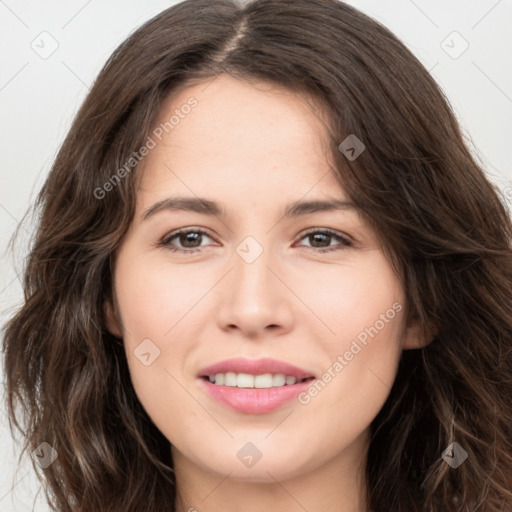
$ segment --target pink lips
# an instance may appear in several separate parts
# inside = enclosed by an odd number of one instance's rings
[[[312,373],[306,370],[284,362],[269,358],[254,360],[236,358],[223,361],[204,368],[198,374],[200,384],[213,399],[239,412],[256,414],[270,412],[281,407],[292,400],[309,385],[314,377]],[[214,384],[208,381],[208,377],[220,373],[228,373],[226,372],[243,373],[257,375],[269,373],[274,374],[280,373],[289,376],[294,376],[297,380],[310,379],[296,384],[263,389],[241,388]]]

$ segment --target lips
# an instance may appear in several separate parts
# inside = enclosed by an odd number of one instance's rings
[[[204,368],[197,375],[197,382],[200,388],[214,401],[239,413],[250,414],[265,414],[279,409],[292,401],[311,384],[315,377],[312,372],[285,362],[267,358],[255,360],[236,358],[219,362]],[[240,376],[245,383],[250,376],[254,376],[254,388],[244,386],[240,387]],[[224,385],[224,378],[219,382],[211,383],[212,378],[216,381],[219,374],[224,375],[227,382],[228,376],[231,381],[230,385]],[[275,376],[280,383],[275,387],[268,387],[269,379],[271,375]],[[267,383],[260,386],[255,386],[258,378],[263,378]],[[238,386],[234,385],[232,379],[238,373]],[[261,386],[264,389],[256,389]]]
[[[254,375],[269,374],[282,374],[295,377],[297,381],[308,378],[315,377],[313,373],[307,370],[279,360],[268,358],[253,360],[242,358],[234,358],[219,362],[204,368],[199,372],[198,377],[209,377],[219,373],[226,373],[230,372],[237,373],[244,373]]]

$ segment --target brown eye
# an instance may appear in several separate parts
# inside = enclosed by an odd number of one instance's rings
[[[314,233],[308,235],[308,238],[310,242],[312,247],[318,248],[329,247],[331,242],[333,238],[332,235],[327,234],[323,233]],[[324,244],[327,242],[327,245]]]
[[[344,249],[353,245],[351,241],[346,237],[336,232],[325,229],[320,229],[311,231],[303,235],[301,239],[308,239],[310,242],[309,248],[316,249],[320,252],[327,252]],[[332,240],[338,240],[338,245],[331,245]]]
[[[197,241],[201,242],[202,238],[202,234],[194,232],[190,232],[186,233],[181,233],[177,236],[177,240],[179,240],[180,244],[186,248],[193,248],[197,247]]]
[[[186,253],[195,252],[201,249],[201,243],[205,237],[212,239],[207,232],[201,229],[195,228],[189,228],[174,232],[162,239],[159,245],[168,249],[174,252],[175,251]],[[177,241],[181,246],[176,247],[174,241]]]

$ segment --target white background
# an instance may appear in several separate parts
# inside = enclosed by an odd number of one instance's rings
[[[87,93],[90,85],[111,53],[135,28],[174,2],[159,0],[112,0],[100,2],[96,0],[48,0],[38,3],[25,0],[0,0],[0,156],[1,160],[0,221],[1,272],[0,277],[0,324],[4,322],[21,300],[21,287],[13,261],[19,270],[24,262],[23,246],[13,255],[4,250],[13,231],[21,221],[22,240],[26,240],[32,229],[30,219],[21,220],[42,184],[77,109]],[[474,153],[484,165],[490,178],[503,190],[512,186],[512,74],[511,70],[512,28],[512,0],[353,0],[348,2],[386,25],[412,50],[443,88],[462,126]],[[18,445],[12,441],[4,413],[0,407],[0,512],[44,511],[48,509],[38,492],[40,486],[26,462],[15,472]],[[44,46],[47,50],[58,43],[56,51],[46,59],[41,58],[31,46]],[[463,48],[464,40],[470,45],[458,58],[452,58]]]

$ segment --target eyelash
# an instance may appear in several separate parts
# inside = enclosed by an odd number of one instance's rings
[[[171,246],[170,242],[181,235],[192,233],[209,236],[207,237],[214,239],[214,237],[205,230],[198,228],[186,228],[174,232],[167,235],[159,241],[158,246],[174,252],[189,253],[194,253],[201,250],[201,248],[195,248],[183,249]],[[352,241],[336,232],[326,228],[322,228],[320,229],[313,229],[301,235],[300,240],[309,236],[316,234],[321,234],[335,238],[340,242],[341,247],[337,246],[330,248],[305,247],[316,250],[316,252],[325,253],[344,249],[353,246]]]

